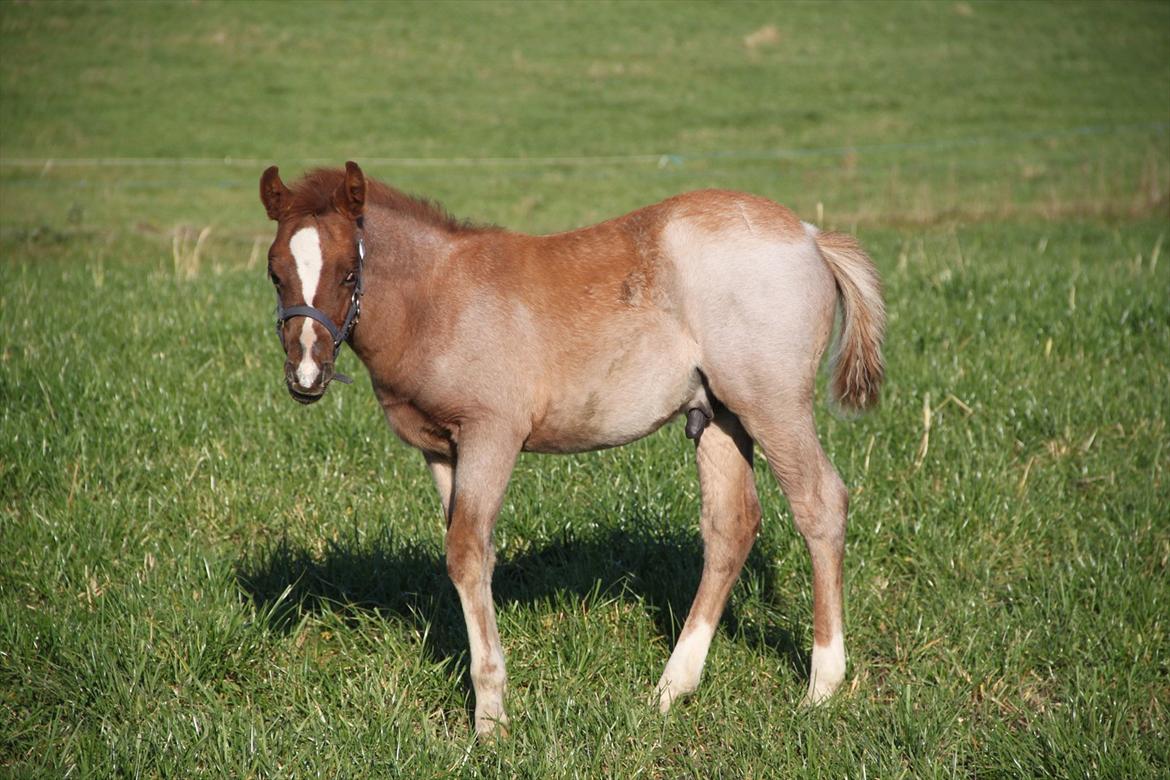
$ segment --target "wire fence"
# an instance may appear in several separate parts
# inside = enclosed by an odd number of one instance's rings
[[[689,162],[746,161],[778,161],[851,155],[865,155],[945,150],[1099,136],[1146,133],[1164,135],[1170,130],[1170,122],[1145,122],[1140,123],[1101,125],[1084,125],[1075,127],[887,143],[878,143],[816,147],[790,147],[749,150],[718,150],[687,152],[662,152],[598,155],[410,157],[359,157],[360,162],[368,165],[425,168],[582,167],[641,164],[665,168],[682,166]],[[114,167],[255,167],[271,164],[271,160],[249,157],[0,157],[0,167],[50,170],[56,167],[83,168]],[[315,158],[282,158],[284,164],[309,166],[335,164],[336,159]]]
[[[1170,186],[1170,122],[1134,122],[864,144],[614,155],[483,157],[357,157],[369,172],[407,191],[439,197],[460,212],[475,213],[488,220],[544,231],[603,217],[643,199],[701,187],[720,186],[759,192],[823,223],[826,213],[839,224],[931,223],[942,220],[1075,215],[1134,216],[1167,215]],[[255,173],[275,161],[288,168],[339,164],[336,158],[170,157],[0,157],[0,191],[9,207],[0,214],[0,237],[20,236],[50,224],[120,226],[132,212],[162,225],[217,224],[216,239],[252,240],[255,229],[241,215],[223,213],[224,204],[240,202],[254,190]],[[578,207],[568,210],[541,197],[541,193],[568,186]],[[168,231],[149,224],[143,230]]]

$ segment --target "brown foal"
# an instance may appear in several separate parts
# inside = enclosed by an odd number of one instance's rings
[[[806,702],[819,703],[837,688],[845,674],[842,608],[842,569],[848,497],[842,481],[821,448],[813,421],[814,380],[839,307],[842,320],[832,367],[831,396],[845,410],[862,410],[876,403],[883,375],[884,312],[880,281],[873,264],[850,235],[820,232],[774,202],[744,193],[710,190],[687,193],[591,227],[546,237],[460,223],[438,208],[365,177],[352,161],[344,170],[314,170],[288,189],[272,166],[260,178],[261,199],[278,232],[269,252],[269,271],[278,294],[278,328],[286,353],[285,377],[292,397],[307,404],[324,395],[341,342],[349,343],[369,371],[374,392],[396,434],[422,452],[435,481],[447,522],[446,562],[464,611],[469,640],[477,733],[506,732],[505,667],[492,599],[493,529],[518,452],[570,453],[621,445],[649,434],[680,413],[688,416],[687,434],[696,439],[704,560],[700,585],[679,639],[651,698],[663,712],[697,686],[715,627],[759,528],[761,516],[752,469],[754,445],[759,444],[789,503],[812,560],[814,645]]]

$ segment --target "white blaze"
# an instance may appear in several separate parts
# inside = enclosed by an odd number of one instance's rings
[[[290,240],[289,247],[295,261],[297,271],[306,305],[312,306],[319,281],[323,263],[319,234],[316,228],[306,227],[296,232]],[[298,382],[303,387],[308,388],[313,385],[319,374],[319,368],[311,358],[312,348],[316,340],[312,319],[305,317],[303,321],[300,342],[302,349],[302,359],[296,370]]]

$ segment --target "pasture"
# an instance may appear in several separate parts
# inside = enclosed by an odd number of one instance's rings
[[[1170,6],[1165,3],[467,4],[8,3],[0,4],[0,699],[0,768],[13,777],[1153,777],[1170,768],[1170,448]],[[697,587],[701,561],[693,448],[678,421],[631,447],[575,457],[523,456],[497,527],[496,605],[509,666],[511,738],[478,744],[471,735],[467,643],[457,598],[443,568],[441,510],[421,458],[389,433],[356,358],[344,350],[337,367],[357,380],[309,408],[293,403],[284,386],[263,259],[272,232],[255,193],[259,172],[275,162],[286,176],[352,158],[384,182],[441,200],[456,215],[542,233],[594,222],[687,189],[718,186],[764,194],[831,228],[855,232],[883,272],[889,314],[888,381],[876,412],[846,422],[817,407],[823,445],[852,492],[845,584],[848,679],[828,706],[801,711],[811,643],[811,585],[806,553],[766,464],[756,462],[765,523],[717,633],[699,691],[664,718],[646,704]]]

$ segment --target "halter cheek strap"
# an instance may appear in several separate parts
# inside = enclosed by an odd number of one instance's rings
[[[322,311],[315,307],[305,304],[283,308],[278,292],[276,307],[276,331],[282,345],[286,350],[283,327],[288,320],[298,317],[307,317],[320,323],[329,332],[333,342],[333,359],[335,363],[342,344],[348,339],[359,320],[361,311],[361,297],[363,293],[363,276],[365,252],[362,221],[359,217],[356,243],[358,262],[353,291],[343,324],[339,327]],[[352,384],[352,380],[343,374],[334,373],[333,378],[345,384]]]

